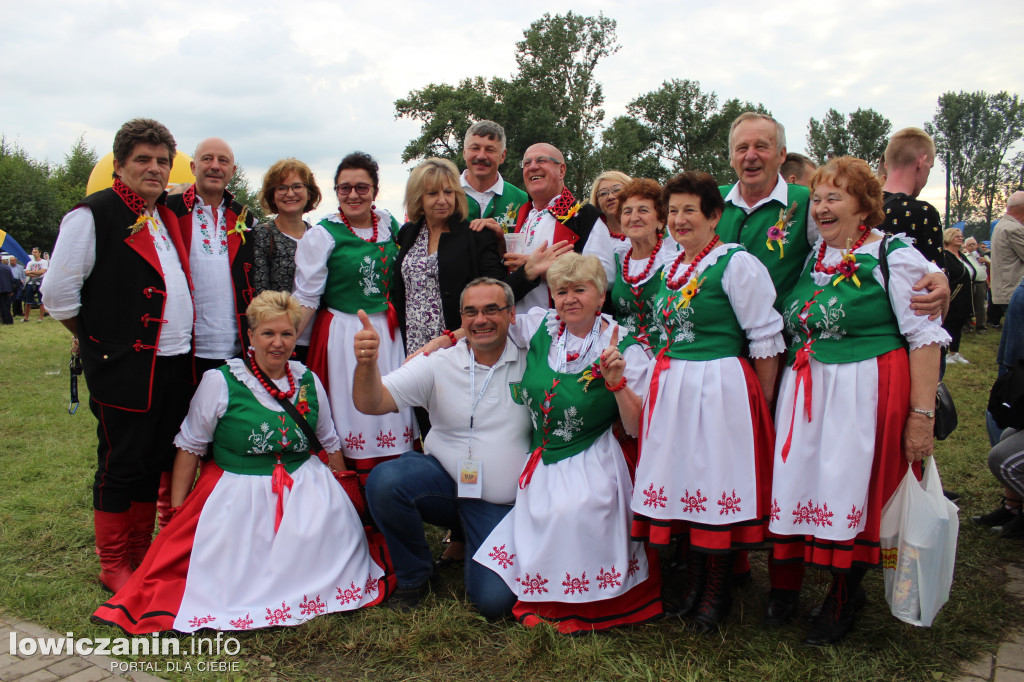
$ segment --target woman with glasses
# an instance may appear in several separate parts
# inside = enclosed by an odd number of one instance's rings
[[[269,168],[264,176],[259,198],[263,209],[277,216],[255,227],[253,234],[253,283],[256,295],[268,290],[292,292],[294,288],[295,256],[298,243],[310,227],[302,216],[317,207],[322,196],[309,166],[296,159],[289,158],[278,161]],[[306,360],[312,327],[308,326],[295,345],[296,359],[302,363]]]
[[[350,396],[355,362],[350,351],[355,333],[362,328],[356,311],[365,310],[382,340],[378,355],[381,374],[385,374],[403,364],[405,352],[392,297],[397,270],[398,247],[394,239],[399,225],[386,210],[376,208],[373,202],[379,191],[379,166],[373,158],[363,152],[353,152],[342,160],[334,176],[334,185],[340,208],[310,229],[299,243],[296,253],[295,295],[303,307],[300,335],[315,315],[307,363],[325,385],[347,465],[358,472],[362,483],[373,466],[411,449],[418,433],[411,409],[379,416],[364,415],[355,409]]]

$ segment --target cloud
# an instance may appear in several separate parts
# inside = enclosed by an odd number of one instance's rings
[[[358,148],[375,156],[382,165],[382,203],[399,216],[408,166],[399,162],[403,147],[419,132],[416,122],[394,119],[394,100],[430,83],[453,83],[470,76],[507,76],[515,72],[515,44],[529,24],[546,12],[603,13],[617,20],[620,50],[597,67],[606,97],[606,122],[625,111],[626,103],[670,78],[693,78],[720,96],[764,103],[787,127],[791,150],[803,149],[808,118],[821,118],[830,106],[844,113],[868,106],[889,117],[896,128],[924,123],[932,117],[939,94],[952,89],[1024,92],[1015,37],[1022,34],[1024,16],[1010,0],[910,2],[898,6],[874,0],[854,4],[772,0],[758,3],[554,1],[501,6],[458,0],[441,6],[409,1],[376,3],[294,2],[286,4],[255,0],[243,5],[220,0],[142,3],[96,0],[86,6],[69,0],[47,0],[31,3],[4,3],[0,19],[8,29],[0,49],[0,119],[3,133],[34,156],[59,162],[80,133],[103,154],[123,120],[148,115],[166,123],[186,151],[211,134],[227,138],[254,185],[271,162],[290,155],[310,163],[325,189],[341,156]],[[941,204],[943,176],[938,165],[925,195]]]

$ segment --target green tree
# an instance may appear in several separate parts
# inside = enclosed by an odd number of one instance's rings
[[[584,16],[569,11],[565,16],[545,14],[524,32],[524,39],[517,43],[516,61],[520,71],[510,85],[524,94],[529,93],[534,109],[541,107],[549,114],[537,117],[547,128],[524,129],[516,136],[522,144],[550,142],[563,151],[568,166],[566,184],[580,192],[600,172],[595,155],[597,131],[604,118],[602,85],[596,80],[595,69],[600,61],[618,51],[615,21],[600,14],[596,17]]]
[[[837,156],[852,156],[863,159],[873,166],[884,152],[892,128],[891,121],[873,109],[858,109],[846,116],[831,107],[820,122],[812,117],[809,121],[809,130],[807,136],[808,155],[820,165]]]
[[[396,101],[396,118],[408,118],[422,122],[420,135],[408,144],[402,154],[405,162],[437,155],[452,160],[462,168],[462,142],[469,125],[479,119],[494,120],[506,129],[508,157],[501,171],[506,180],[519,184],[518,163],[527,147],[538,142],[549,142],[563,151],[568,168],[566,183],[579,196],[600,169],[596,142],[600,125],[604,118],[602,89],[593,72],[600,60],[616,52],[615,21],[602,15],[590,17],[569,12],[565,15],[545,15],[523,32],[523,39],[516,44],[517,71],[510,79],[477,77],[461,81],[459,85],[431,84]]]
[[[764,113],[770,113],[763,106],[731,99],[719,106],[717,93],[702,91],[699,81],[673,79],[664,82],[660,88],[637,97],[627,107],[628,113],[650,132],[652,143],[651,152],[662,166],[662,178],[682,170],[702,170],[708,172],[724,185],[734,179],[729,163],[728,133],[733,120],[743,111],[754,110]]]
[[[486,119],[494,120],[501,113],[490,85],[481,77],[462,80],[458,87],[445,84],[431,84],[395,102],[396,118],[407,118],[423,122],[420,135],[408,144],[402,154],[402,162],[433,157],[439,157],[451,160],[463,168],[462,149],[466,130],[475,120]]]
[[[83,133],[65,156],[64,162],[55,168],[50,176],[49,181],[56,194],[60,212],[65,213],[69,211],[86,196],[86,189],[89,176],[98,159],[96,149],[86,145]]]
[[[266,221],[268,215],[264,212],[259,200],[258,191],[253,189],[244,174],[244,170],[241,166],[237,166],[234,174],[230,180],[226,188],[240,204],[247,207],[257,223]]]
[[[59,199],[50,178],[52,170],[48,163],[32,160],[18,144],[9,142],[5,137],[0,137],[0,228],[9,233],[27,250],[37,246],[44,251],[52,251],[63,213]]]
[[[946,217],[947,224],[967,219],[976,212],[990,223],[995,201],[998,195],[1000,168],[1009,149],[1024,137],[1024,106],[1017,95],[1011,95],[1004,91],[995,94],[962,91],[958,93],[948,92],[939,97],[936,113],[925,128],[935,140],[938,156],[947,172],[947,194]]]
[[[619,170],[635,178],[651,178],[663,184],[669,175],[654,152],[655,136],[649,128],[630,116],[620,116],[613,119],[609,127],[602,131],[602,144],[597,154],[601,171],[608,170]]]

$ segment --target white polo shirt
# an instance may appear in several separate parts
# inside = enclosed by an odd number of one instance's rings
[[[469,348],[464,340],[452,348],[436,351],[427,356],[419,355],[383,378],[383,382],[400,410],[413,406],[425,407],[430,414],[431,428],[424,442],[424,451],[438,460],[453,480],[458,480],[459,461],[470,456],[470,417],[475,399],[471,391]],[[515,500],[519,476],[527,459],[532,428],[528,408],[513,401],[513,389],[521,381],[526,365],[526,351],[508,340],[474,414],[472,436],[472,459],[482,461],[482,500],[497,504],[512,504]],[[475,363],[475,390],[479,396],[491,367]]]

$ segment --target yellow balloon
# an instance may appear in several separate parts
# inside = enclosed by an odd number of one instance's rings
[[[98,161],[90,174],[87,184],[87,195],[112,186],[113,182],[113,152],[110,152]],[[167,186],[168,190],[179,184],[191,184],[196,181],[190,167],[192,159],[189,155],[177,150]]]

